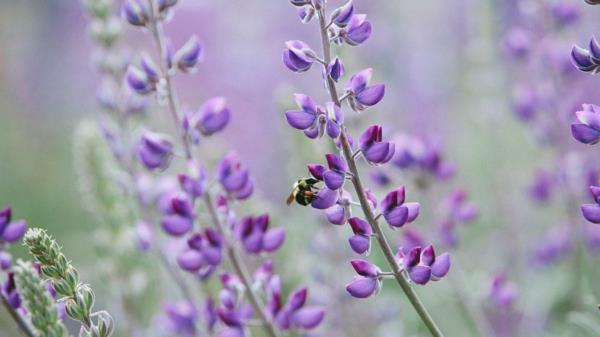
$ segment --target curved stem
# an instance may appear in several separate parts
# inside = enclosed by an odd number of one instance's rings
[[[17,312],[10,304],[7,300],[4,295],[0,294],[0,296],[3,305],[8,312],[24,334],[29,337],[36,337],[36,335],[33,331],[29,325],[25,320],[22,315]]]
[[[278,331],[271,321],[267,317],[264,310],[264,305],[260,299],[256,296],[252,290],[252,284],[247,271],[242,263],[240,263],[240,259],[233,245],[226,242],[227,250],[227,254],[232,267],[244,285],[246,296],[259,318],[269,337],[279,337]],[[223,235],[225,229],[220,220],[215,209],[209,193],[207,191],[203,198],[204,202],[214,226]]]
[[[378,221],[375,216],[366,197],[365,190],[363,186],[352,150],[349,143],[345,128],[343,126],[341,132],[339,139],[342,146],[342,151],[348,163],[349,170],[352,174],[351,180],[366,219],[371,226],[376,235],[377,241],[383,253],[388,264],[391,269],[398,284],[405,294],[429,331],[433,337],[443,337],[443,334],[410,284],[403,274],[396,260],[393,252]],[[325,10],[322,9],[318,12],[324,60],[328,65],[331,60],[330,42],[328,38],[327,33],[325,14]],[[340,101],[335,84],[331,77],[327,76],[326,82],[331,98],[336,105],[341,106]]]

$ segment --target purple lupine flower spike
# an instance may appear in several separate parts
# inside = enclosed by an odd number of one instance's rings
[[[329,76],[336,82],[344,75],[345,71],[344,65],[343,64],[341,60],[337,57],[327,66],[327,75]]]
[[[350,95],[349,100],[350,106],[356,111],[361,111],[378,103],[385,96],[385,86],[382,84],[369,85],[372,75],[372,68],[367,68],[352,76],[345,86],[345,92]]]
[[[192,124],[202,135],[209,136],[223,130],[229,122],[231,113],[227,105],[226,99],[222,97],[216,97],[209,100],[203,104],[193,118]]]
[[[382,141],[382,127],[378,125],[373,125],[366,130],[361,136],[359,140],[359,146],[366,160],[373,165],[386,163],[391,160],[395,152],[395,147],[394,143]]]
[[[202,58],[203,54],[203,46],[200,42],[196,36],[192,36],[180,49],[176,51],[173,57],[172,63],[176,65],[178,69],[186,73],[192,72],[197,64]]]
[[[350,19],[345,29],[345,33],[343,36],[345,42],[352,46],[356,46],[360,45],[366,41],[370,37],[372,30],[372,26],[370,22],[366,19],[368,17],[364,14],[354,14]]]
[[[305,42],[298,40],[293,40],[285,42],[286,48],[283,52],[283,61],[287,68],[295,72],[304,72],[310,69],[315,60],[316,55]]]
[[[600,107],[593,104],[582,104],[583,110],[577,111],[576,116],[580,123],[575,123],[571,124],[571,131],[574,138],[580,142],[586,144],[596,144],[600,139]]]
[[[348,168],[347,164],[344,158],[340,156],[333,154],[327,154],[326,157],[329,166],[329,170],[325,171],[323,175],[323,180],[325,184],[329,189],[333,190],[337,190],[342,187],[344,183],[346,175]]]
[[[420,207],[419,203],[405,203],[405,188],[402,186],[397,189],[387,194],[383,201],[381,203],[381,211],[387,223],[394,228],[397,227],[401,227],[405,224],[414,221],[418,216]]]
[[[333,21],[335,25],[341,28],[346,27],[353,17],[354,13],[354,7],[353,0],[349,0],[349,1],[340,7],[339,7],[332,12]]]
[[[152,170],[155,169],[165,169],[169,165],[173,155],[173,145],[166,137],[161,134],[147,131],[142,134],[142,136],[137,151],[138,158],[145,167]]]
[[[121,14],[124,19],[132,25],[135,26],[142,27],[146,26],[150,19],[151,15],[149,10],[144,1],[136,0],[128,0],[123,3],[121,10]]]

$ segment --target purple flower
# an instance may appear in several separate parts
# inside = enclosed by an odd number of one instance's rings
[[[351,200],[350,194],[345,191],[342,193],[342,197],[340,197],[335,205],[329,208],[325,212],[326,216],[329,222],[336,225],[341,225],[345,224],[348,219],[350,215],[350,204]]]
[[[552,190],[554,186],[555,181],[554,177],[552,173],[542,169],[536,170],[532,184],[529,187],[529,193],[531,197],[535,200],[539,202],[545,202],[549,200],[551,196]]]
[[[12,257],[10,253],[4,251],[0,251],[0,270],[5,271],[9,270],[11,268],[12,264]]]
[[[298,8],[298,15],[300,18],[302,23],[306,24],[310,22],[315,15],[316,12],[314,8],[310,6],[303,6]]]
[[[206,189],[207,180],[206,173],[203,167],[195,162],[196,161],[191,161],[188,165],[188,174],[179,174],[178,177],[181,189],[193,198],[197,198],[202,197]]]
[[[520,27],[514,27],[507,32],[504,37],[503,41],[504,47],[507,53],[511,56],[517,58],[521,58],[528,54],[531,47],[531,40],[528,32],[524,29]]]
[[[594,199],[595,203],[593,204],[585,204],[581,206],[581,210],[582,214],[586,220],[595,224],[600,224],[600,186],[590,186],[590,191]]]
[[[573,46],[571,53],[571,58],[572,62],[580,71],[587,72],[592,72],[594,73],[598,70],[597,59],[600,59],[600,53],[597,52],[600,48],[596,49],[597,45],[593,39],[590,44],[593,45],[596,56],[592,56],[591,52],[583,48],[577,46]]]
[[[202,105],[197,113],[193,115],[191,123],[193,127],[197,129],[202,135],[209,136],[224,129],[230,121],[230,111],[226,104],[226,99],[222,97],[216,97],[209,100]]]
[[[454,168],[452,164],[443,159],[443,155],[438,145],[429,139],[418,136],[412,136],[400,135],[394,138],[395,148],[395,155],[392,162],[394,165],[401,169],[415,168],[426,172],[441,180],[446,180],[452,177],[454,173]]]
[[[537,110],[538,100],[536,93],[531,87],[525,86],[518,86],[513,95],[513,110],[518,118],[524,121],[531,121],[535,116]]]
[[[509,282],[504,274],[497,274],[492,280],[490,290],[489,297],[492,303],[499,308],[503,309],[507,309],[513,306],[515,300],[516,300],[518,293],[516,288],[513,284]]]
[[[336,139],[340,134],[342,125],[344,121],[344,115],[340,107],[336,105],[332,102],[327,102],[326,105],[327,116],[326,121],[326,132],[332,139]]]
[[[395,152],[395,147],[394,143],[386,142],[382,142],[382,127],[379,125],[373,125],[368,128],[361,136],[359,140],[359,146],[366,160],[373,165],[386,163],[391,160]]]
[[[327,154],[326,157],[329,169],[323,173],[323,180],[327,188],[332,190],[336,190],[340,189],[343,185],[345,181],[346,173],[348,169],[347,163],[343,157],[333,154]]]
[[[275,321],[280,329],[284,330],[288,330],[292,328],[307,330],[315,329],[322,321],[324,319],[325,313],[322,308],[314,306],[306,306],[306,303],[308,295],[308,288],[301,288],[290,294],[286,304],[282,306],[281,305],[273,307],[276,310],[271,313],[275,318]],[[275,287],[278,288],[277,284]]]
[[[579,122],[571,124],[571,131],[574,138],[580,142],[586,144],[596,144],[600,139],[600,107],[593,104],[582,104],[583,110],[576,112],[576,116]]]
[[[195,67],[202,58],[203,54],[203,47],[202,45],[196,36],[192,36],[180,49],[175,52],[172,62],[176,65],[178,69],[184,72],[189,73],[195,70]]]
[[[196,325],[198,318],[198,313],[196,307],[190,302],[184,301],[172,304],[167,304],[165,307],[165,315],[167,319],[167,326],[172,333],[183,334],[187,336],[191,336],[195,335],[196,329]]]
[[[203,233],[196,233],[188,239],[188,249],[180,253],[177,257],[177,262],[180,267],[185,270],[199,275],[204,279],[211,275],[214,270],[222,262],[222,256],[223,238],[219,232],[208,227]]]
[[[148,131],[145,131],[142,135],[137,151],[138,158],[145,167],[152,170],[155,169],[165,169],[169,165],[173,155],[173,145],[166,137],[160,134]]]
[[[339,198],[339,191],[330,189],[326,186],[325,186],[319,190],[314,197],[311,203],[311,207],[318,209],[327,209],[335,205]]]
[[[398,253],[399,259],[399,263],[406,271],[413,282],[423,285],[430,281],[430,280],[435,281],[439,280],[447,274],[450,268],[450,257],[448,252],[436,257],[435,252],[431,244],[423,249],[420,247],[415,247],[406,252],[400,248]]]
[[[14,243],[20,240],[23,236],[27,228],[27,223],[23,220],[17,220],[11,222],[11,217],[12,213],[10,208],[4,208],[0,213],[0,245],[3,243]]]
[[[183,195],[171,197],[170,202],[165,210],[165,215],[161,221],[161,225],[165,232],[173,236],[181,236],[188,232],[193,226],[195,215],[193,208],[193,205],[187,196]]]
[[[147,81],[154,85],[160,80],[160,69],[152,59],[149,55],[144,53],[141,60],[140,65],[143,72],[145,73]]]
[[[22,301],[19,293],[16,287],[16,285],[13,272],[8,272],[6,280],[2,286],[0,295],[4,296],[8,302],[13,308],[18,309],[21,305]]]
[[[121,14],[123,18],[133,26],[144,27],[149,21],[151,16],[150,12],[148,8],[143,1],[137,0],[126,0],[123,4],[121,8]]]
[[[345,91],[349,96],[349,103],[353,110],[357,111],[361,111],[378,103],[384,97],[385,91],[385,86],[382,84],[369,85],[372,75],[372,68],[367,68],[352,76],[347,83],[345,87]]]
[[[345,71],[344,65],[338,57],[336,57],[327,67],[327,75],[329,76],[336,82],[344,75]]]
[[[125,75],[125,79],[130,89],[131,89],[136,93],[140,95],[144,95],[148,94],[152,92],[156,89],[156,83],[151,80],[151,79],[145,71],[134,66],[129,66],[127,71]]]
[[[552,4],[550,9],[552,14],[556,20],[559,24],[565,26],[573,23],[577,21],[580,17],[580,13],[579,8],[572,3],[560,1]]]
[[[394,228],[401,227],[405,224],[413,221],[418,217],[420,207],[419,203],[411,202],[413,203],[405,203],[405,189],[403,185],[397,189],[387,194],[383,201],[381,203],[381,211],[387,223]]]
[[[358,275],[346,286],[346,291],[352,296],[358,298],[367,298],[377,293],[381,288],[382,282],[380,276],[381,270],[375,265],[367,261],[355,259],[350,262]]]
[[[353,217],[348,220],[354,235],[349,238],[349,242],[351,249],[355,252],[359,254],[365,254],[369,252],[371,243],[370,241],[373,234],[372,229],[369,223],[364,220],[357,217]]]
[[[350,0],[343,5],[335,9],[332,13],[333,21],[335,25],[341,28],[346,27],[354,16],[354,5],[352,0]]]
[[[285,232],[283,228],[279,227],[280,228],[269,229],[269,217],[266,213],[257,217],[253,217],[249,216],[245,217],[237,223],[234,229],[235,234],[242,244],[248,253],[257,254],[263,252],[271,253],[279,249],[284,242],[285,238]]]
[[[138,246],[141,251],[147,251],[151,248],[154,238],[154,234],[152,230],[151,226],[144,222],[141,222],[136,225],[135,230],[137,241]]]
[[[249,172],[242,164],[238,157],[234,152],[230,152],[220,162],[217,169],[217,175],[221,184],[225,190],[239,200],[247,199],[252,193],[254,188],[254,184]]]
[[[305,42],[298,40],[292,40],[286,42],[286,48],[283,52],[283,61],[286,66],[291,70],[298,73],[308,71],[314,62],[316,56],[314,52]]]
[[[295,100],[297,104],[301,110],[290,110],[285,113],[288,123],[293,127],[297,129],[302,130],[312,129],[316,127],[317,117],[319,114],[319,109],[315,101],[310,97],[306,95],[302,94],[295,94]]]
[[[346,27],[344,32],[341,34],[345,42],[352,46],[356,46],[360,45],[366,41],[370,36],[372,31],[372,27],[370,22],[366,20],[367,16],[364,14],[355,14],[357,15],[352,15]]]

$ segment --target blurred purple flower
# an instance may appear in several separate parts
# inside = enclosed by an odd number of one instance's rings
[[[217,168],[217,175],[220,182],[225,191],[232,195],[239,200],[244,200],[251,196],[254,188],[254,184],[248,170],[243,165],[236,154],[234,152],[230,152],[222,159]]]
[[[600,139],[600,107],[592,104],[583,104],[583,110],[577,111],[576,116],[579,122],[571,124],[571,129],[573,137],[580,142],[586,144],[596,144]]]
[[[168,167],[173,155],[173,145],[164,135],[148,131],[145,131],[142,135],[137,150],[137,154],[139,159],[144,166],[149,169],[164,169]]]

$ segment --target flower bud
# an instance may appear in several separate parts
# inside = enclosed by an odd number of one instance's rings
[[[316,12],[313,7],[307,6],[303,6],[298,9],[298,14],[301,20],[301,22],[305,24],[310,22],[314,16]]]
[[[142,70],[133,66],[130,66],[127,71],[125,75],[125,79],[130,89],[131,89],[138,94],[143,95],[148,94],[156,89],[156,85],[149,79],[147,74]]]
[[[144,53],[142,56],[141,62],[140,64],[141,68],[144,72],[145,73],[147,78],[150,82],[155,83],[159,82],[160,78],[160,69],[148,54]]]
[[[286,48],[283,52],[283,61],[286,66],[291,70],[298,73],[308,71],[314,62],[315,58],[315,54],[305,42],[298,40],[292,40],[286,42]]]
[[[370,37],[372,30],[372,26],[370,22],[366,20],[367,16],[364,14],[358,14],[352,16],[347,25],[344,37],[345,42],[352,46],[357,46],[363,43]]]
[[[340,59],[336,57],[327,67],[327,75],[329,75],[336,83],[339,79],[339,78],[343,76],[345,72],[345,69],[343,64]]]
[[[142,27],[147,25],[151,18],[151,14],[149,9],[142,1],[138,0],[126,0],[121,9],[121,13],[122,17],[128,21],[131,25],[136,26]]]
[[[354,13],[354,7],[353,0],[349,0],[346,4],[334,10],[332,13],[333,22],[339,27],[346,27],[350,21]]]
[[[203,55],[203,47],[196,36],[192,36],[179,50],[177,50],[173,56],[173,63],[177,65],[180,70],[187,73],[192,72],[195,68],[196,64],[200,61]]]
[[[216,97],[209,100],[202,105],[199,110],[194,116],[192,124],[194,128],[198,129],[199,132],[206,136],[209,136],[224,129],[228,124],[230,117],[230,111],[226,104],[226,99],[222,97]]]
[[[165,169],[169,164],[173,154],[172,150],[173,147],[170,141],[164,136],[160,134],[147,131],[142,136],[138,148],[138,157],[144,166],[149,169]]]

